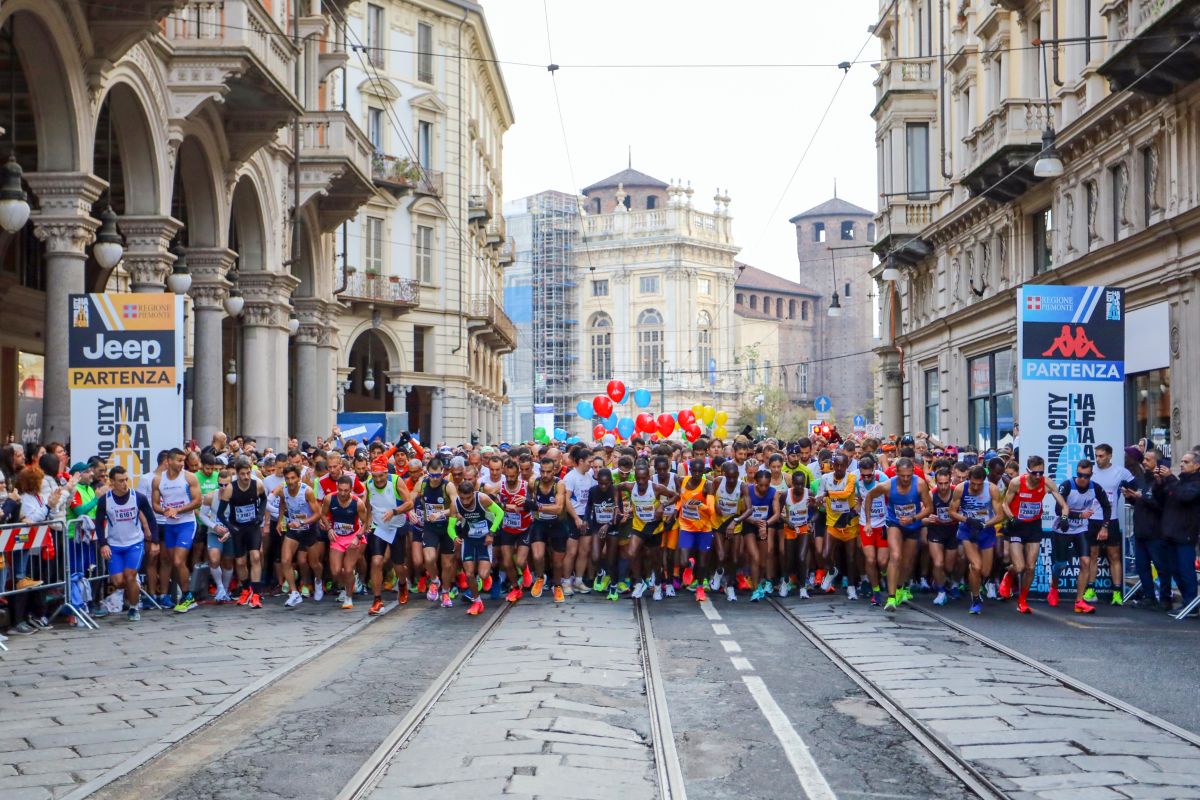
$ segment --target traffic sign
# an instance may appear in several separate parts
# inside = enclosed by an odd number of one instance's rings
[[[808,435],[812,436],[817,433],[819,429],[824,423],[824,419],[810,419],[808,422]]]
[[[881,439],[883,436],[883,425],[880,423],[873,423],[865,426],[865,431],[866,435],[872,438]]]
[[[823,414],[829,412],[832,406],[831,399],[825,395],[819,395],[814,402],[814,409],[818,412]]]
[[[866,419],[862,414],[856,415],[853,419],[853,426],[856,428],[863,428],[866,424]]]

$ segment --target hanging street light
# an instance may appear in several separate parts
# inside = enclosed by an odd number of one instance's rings
[[[235,359],[229,359],[227,371],[225,377],[226,382],[231,386],[236,384],[238,379],[237,368]]]
[[[100,216],[101,225],[97,233],[92,252],[97,264],[103,269],[112,269],[119,263],[124,253],[124,242],[117,225],[117,216],[109,203]]]
[[[894,282],[899,280],[901,276],[893,255],[889,254],[887,258],[887,264],[881,274],[881,280],[888,282]]]
[[[227,296],[223,302],[224,309],[229,316],[235,318],[241,315],[244,307],[244,300],[238,288],[238,274],[236,270],[230,270],[227,276],[228,280],[232,283]]]
[[[0,227],[9,233],[15,233],[25,226],[29,218],[31,211],[27,195],[22,186],[22,169],[11,152],[9,158],[3,169],[4,174],[2,184],[0,184]]]
[[[168,289],[176,295],[186,295],[190,288],[193,280],[187,265],[186,253],[183,247],[178,244],[170,251],[175,255],[176,259],[173,265],[171,274],[167,278]]]
[[[832,294],[831,302],[827,310],[827,317],[840,317],[842,313],[839,296],[836,290]]]
[[[1062,176],[1065,170],[1063,162],[1055,143],[1056,135],[1053,127],[1047,127],[1042,136],[1042,149],[1034,168],[1034,175],[1039,178],[1054,178]]]
[[[376,383],[373,368],[369,368],[363,383],[363,387],[367,392],[371,392],[374,390]]]
[[[289,335],[292,336],[296,335],[300,326],[300,321],[294,309],[292,310],[289,316],[288,325]]]

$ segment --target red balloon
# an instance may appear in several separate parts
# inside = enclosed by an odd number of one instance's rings
[[[622,381],[616,380],[610,380],[607,385],[607,396],[615,403],[620,403],[624,397],[626,392],[626,388]]]
[[[689,442],[694,442],[702,435],[702,431],[697,425],[692,425],[687,427],[685,433],[686,437]]]
[[[595,414],[602,418],[606,419],[612,415],[613,409],[613,400],[606,396],[596,396],[592,403]]]
[[[679,412],[678,417],[679,424],[686,429],[690,425],[695,422],[695,414],[689,409],[684,409]]]
[[[653,433],[656,429],[656,423],[653,415],[648,412],[642,412],[635,418],[635,426],[637,430],[646,433]]]
[[[596,441],[602,439],[606,432],[603,424],[596,424],[593,429],[593,437]]]
[[[657,422],[657,429],[660,435],[664,437],[670,436],[674,431],[676,423],[674,418],[670,414],[665,413],[658,415]]]

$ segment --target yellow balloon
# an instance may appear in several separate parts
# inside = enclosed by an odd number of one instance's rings
[[[723,426],[728,420],[728,413],[724,411],[718,411],[715,416],[715,421],[717,425]]]
[[[706,425],[712,425],[715,419],[715,412],[713,408],[707,406],[702,409],[702,416],[703,420]]]
[[[702,404],[695,404],[691,409],[691,410],[695,416],[700,417],[702,416],[704,407]]]
[[[714,429],[713,434],[716,438],[723,439],[727,437],[727,431],[725,427],[719,425]]]

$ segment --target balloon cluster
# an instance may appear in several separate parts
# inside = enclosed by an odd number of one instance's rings
[[[683,409],[676,414],[664,413],[654,416],[650,411],[642,411],[634,417],[618,415],[616,406],[625,403],[629,398],[624,382],[613,380],[608,383],[605,394],[594,397],[591,401],[581,400],[576,407],[578,416],[593,423],[592,434],[596,441],[611,433],[619,440],[632,438],[635,434],[643,434],[652,440],[669,437],[678,429],[689,442],[694,442],[706,433],[722,439],[728,435],[725,425],[728,421],[728,413],[699,403],[690,409]],[[633,403],[640,409],[649,408],[652,400],[651,392],[643,387],[632,392]]]

